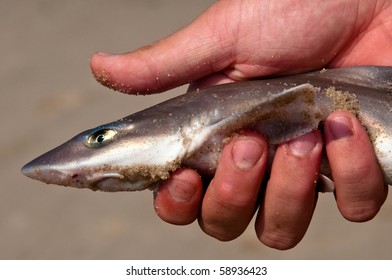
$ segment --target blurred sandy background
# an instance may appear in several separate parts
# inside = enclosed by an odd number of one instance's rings
[[[0,148],[0,259],[216,259],[251,259],[255,258],[282,259],[383,259],[392,257],[392,202],[389,198],[381,212],[373,221],[362,224],[349,223],[339,216],[332,194],[320,195],[319,203],[309,230],[303,241],[294,249],[282,252],[267,248],[257,241],[252,224],[241,237],[231,242],[223,243],[207,236],[198,228],[197,223],[183,227],[172,226],[163,222],[155,215],[152,205],[152,195],[149,191],[130,193],[104,193],[45,185],[21,176],[20,167],[34,157],[63,142],[81,131],[125,116],[175,94],[184,92],[185,88],[176,89],[167,94],[144,97],[126,96],[109,90],[96,83],[90,74],[88,59],[94,51],[123,52],[137,48],[169,34],[188,23],[215,1],[208,0],[117,0],[109,1],[95,0],[73,1],[45,0],[0,0],[0,83],[1,87],[0,116],[1,127]]]

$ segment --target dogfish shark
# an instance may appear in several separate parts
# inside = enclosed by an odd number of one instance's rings
[[[330,113],[337,110],[348,110],[357,116],[368,132],[384,176],[385,183],[392,186],[392,67],[384,66],[359,66],[337,69],[325,69],[307,73],[260,80],[238,82],[210,87],[184,94],[118,120],[83,132],[61,145],[31,161],[22,167],[22,173],[29,177],[46,183],[104,191],[132,191],[153,188],[162,181],[168,179],[171,173],[181,167],[194,168],[202,177],[211,178],[215,172],[221,152],[227,140],[244,130],[254,130],[266,137],[269,143],[269,162],[271,163],[277,145],[319,128]],[[320,174],[320,180],[333,180],[328,161],[324,158]],[[330,184],[324,191],[332,191],[334,186]]]

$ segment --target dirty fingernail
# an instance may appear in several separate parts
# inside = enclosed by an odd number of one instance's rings
[[[292,140],[288,143],[289,148],[294,155],[299,157],[303,157],[308,155],[314,148],[317,144],[317,139],[314,133],[312,132],[311,132]]]
[[[340,139],[348,138],[352,136],[353,134],[353,124],[350,118],[343,116],[336,116],[332,121],[330,127],[330,131],[332,135],[332,136],[335,140]]]
[[[245,139],[238,139],[234,144],[232,150],[232,156],[236,165],[240,169],[245,170],[249,170],[256,165],[259,160],[260,160],[262,156],[264,151],[264,147],[257,142],[253,140]]]

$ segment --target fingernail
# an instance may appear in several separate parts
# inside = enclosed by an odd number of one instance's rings
[[[232,156],[236,165],[240,169],[245,170],[249,170],[256,165],[259,160],[260,160],[262,156],[264,151],[264,147],[254,140],[244,139],[239,138],[234,144],[232,150]]]
[[[342,139],[351,137],[353,134],[353,124],[350,118],[349,118],[345,116],[338,116],[333,119],[329,128],[333,138],[336,140],[338,139]]]
[[[181,180],[171,180],[173,181],[169,183],[168,187],[168,191],[173,200],[177,201],[178,202],[185,202],[190,201],[192,197],[195,193],[195,188],[191,185]]]
[[[308,133],[304,135],[290,141],[289,140],[288,146],[292,153],[296,156],[300,157],[304,157],[310,154],[310,152],[314,149],[317,144],[317,139],[314,133]]]
[[[116,55],[116,54],[105,52],[98,52],[97,54],[101,56],[112,56]]]

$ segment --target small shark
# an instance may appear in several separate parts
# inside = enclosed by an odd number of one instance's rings
[[[239,82],[211,87],[184,94],[116,121],[83,132],[56,148],[44,154],[25,165],[22,169],[23,174],[29,177],[46,183],[105,191],[131,191],[152,188],[169,177],[172,172],[181,167],[193,168],[203,177],[213,177],[221,152],[227,140],[244,130],[252,130],[257,131],[267,138],[269,143],[269,162],[271,163],[277,145],[321,127],[323,122],[330,113],[337,110],[347,110],[355,114],[366,128],[373,145],[386,183],[392,185],[392,67],[372,66],[359,66],[336,69],[325,69],[318,71],[269,79]],[[320,181],[327,182],[324,191],[334,190],[325,178],[332,179],[328,161],[325,157],[321,170]]]

